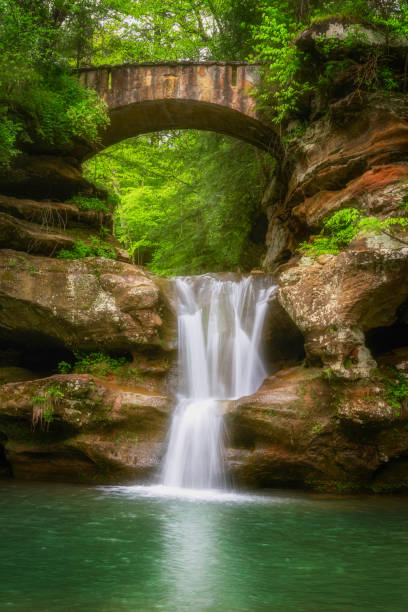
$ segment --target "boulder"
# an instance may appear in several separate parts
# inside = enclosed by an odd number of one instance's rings
[[[131,477],[140,479],[152,474],[159,464],[172,400],[165,395],[150,391],[142,386],[125,386],[85,375],[59,375],[35,381],[5,384],[0,389],[0,432],[5,460],[15,477],[29,480],[97,481],[108,482],[126,479]]]
[[[233,480],[239,485],[249,487],[296,487],[335,491],[392,490],[391,480],[396,479],[394,465],[400,466],[408,452],[408,405],[397,410],[387,402],[386,387],[380,375],[375,379],[352,383],[340,380],[317,368],[296,367],[278,372],[267,379],[255,394],[230,403],[225,415],[227,447],[226,463]],[[405,476],[400,481],[394,489],[408,488]],[[380,484],[387,482],[388,488]]]
[[[21,254],[11,250],[1,250],[0,255],[0,336],[21,343],[37,336],[39,344],[58,344],[73,350],[129,350],[142,346],[161,345],[160,332],[162,321],[160,314],[163,307],[159,290],[152,279],[148,278],[142,269],[129,264],[107,259],[89,258],[74,260],[53,259]]]
[[[319,257],[315,260],[305,257],[297,264],[282,272],[279,278],[279,300],[305,337],[305,350],[310,363],[322,363],[337,375],[349,379],[368,376],[376,364],[365,344],[364,332],[376,327],[389,326],[395,321],[397,308],[408,298],[408,285],[406,281],[408,270],[408,247],[391,249],[348,250],[337,255],[327,255]]]

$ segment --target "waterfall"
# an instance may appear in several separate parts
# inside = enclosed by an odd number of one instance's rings
[[[223,461],[223,430],[221,405],[223,400],[234,399],[251,394],[257,390],[267,375],[262,348],[263,331],[270,296],[276,288],[266,276],[239,277],[231,274],[224,280],[210,274],[205,276],[178,278],[174,279],[178,300],[179,367],[179,380],[176,409],[171,424],[168,446],[164,462],[162,481],[165,486],[209,489],[224,486]]]

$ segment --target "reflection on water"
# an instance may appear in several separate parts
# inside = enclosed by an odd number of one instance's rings
[[[248,496],[227,493],[209,494],[184,491],[184,497],[178,497],[178,492],[160,487],[112,487],[96,488],[54,485],[2,483],[0,487],[0,610],[27,612],[93,611],[146,612],[157,610],[207,612],[321,612],[368,611],[405,612],[408,606],[408,554],[407,499],[370,497],[364,498],[332,499],[284,493],[280,494]]]
[[[220,516],[213,513],[197,511],[196,504],[191,504],[180,514],[178,507],[173,506],[169,510],[163,532],[164,547],[163,570],[166,581],[167,600],[172,602],[176,609],[186,609],[187,602],[194,602],[195,609],[204,610],[209,609],[217,603],[218,579],[219,573],[217,572],[219,560],[221,556],[221,535],[219,527]]]

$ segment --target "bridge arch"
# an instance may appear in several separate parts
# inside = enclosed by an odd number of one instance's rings
[[[111,122],[102,136],[102,146],[109,146],[121,140],[149,132],[174,129],[195,129],[213,131],[239,138],[267,151],[273,151],[277,142],[277,137],[272,128],[262,121],[255,107],[255,101],[251,93],[259,78],[259,66],[240,63],[200,62],[167,62],[163,63],[145,63],[85,68],[79,71],[80,82],[85,86],[95,89],[107,103]]]

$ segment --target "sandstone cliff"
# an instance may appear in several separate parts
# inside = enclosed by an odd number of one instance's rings
[[[307,125],[287,125],[280,167],[263,199],[269,222],[264,270],[279,281],[278,301],[273,303],[268,335],[273,373],[256,394],[225,405],[227,438],[227,464],[230,475],[243,486],[292,486],[335,491],[400,491],[408,488],[408,231],[360,231],[339,252],[314,255],[300,248],[301,243],[312,241],[335,212],[351,208],[379,221],[403,217],[408,196],[408,106],[406,93],[354,92],[340,86],[330,100],[310,99]],[[171,289],[165,279],[158,279],[132,264],[112,235],[112,214],[86,210],[65,201],[79,193],[93,195],[96,190],[81,176],[79,158],[37,154],[24,157],[9,171],[0,173],[0,312],[0,475],[22,478],[104,482],[154,478],[162,456],[173,401],[169,382],[174,374],[175,325]],[[70,370],[79,354],[93,352],[127,361],[123,368],[98,375]],[[73,249],[79,240],[88,245],[93,239],[110,249],[113,258],[89,257],[66,260],[56,257],[61,249]],[[299,37],[298,46],[309,49],[330,30],[330,24],[323,24]],[[70,366],[64,375],[57,370],[61,360]],[[383,39],[367,37],[370,44],[381,47]],[[393,50],[397,58],[401,48],[396,43]]]

